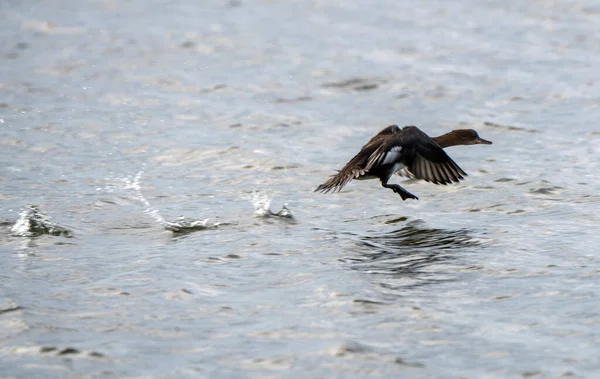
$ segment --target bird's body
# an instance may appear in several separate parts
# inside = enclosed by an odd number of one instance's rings
[[[440,143],[445,147],[459,144],[492,143],[478,137],[477,133],[472,130],[456,130],[434,139],[430,137],[415,126],[408,126],[401,128],[396,125],[392,125],[385,128],[372,138],[362,148],[337,174],[332,176],[328,181],[320,185],[315,191],[328,192],[340,191],[348,182],[354,179],[362,180],[379,178],[383,187],[391,189],[401,196],[404,201],[408,198],[419,199],[399,185],[388,184],[389,178],[395,173],[404,169],[417,178],[436,184],[441,184],[445,185],[463,179],[466,174],[444,151]]]

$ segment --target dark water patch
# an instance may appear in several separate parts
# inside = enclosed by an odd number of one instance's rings
[[[524,378],[529,378],[536,377],[542,374],[542,371],[527,371],[525,372],[524,372],[520,375]]]
[[[364,361],[381,361],[413,368],[423,368],[426,366],[418,362],[412,362],[402,358],[398,357],[393,354],[378,347],[368,345],[353,341],[348,341],[341,345],[341,346],[334,350],[333,355],[340,358],[356,360],[357,362]]]
[[[79,355],[77,356],[86,355],[95,358],[102,358],[106,356],[100,352],[92,351],[87,352],[73,347],[68,347],[61,349],[57,347],[51,346],[42,346],[38,351],[43,354],[54,353],[58,356],[70,356]]]
[[[379,84],[385,83],[386,82],[379,79],[353,78],[352,79],[342,80],[344,81],[324,83],[322,86],[326,88],[347,89],[357,91],[369,91],[378,88]]]
[[[532,129],[528,129],[511,125],[507,125],[495,123],[487,121],[486,121],[482,124],[485,126],[496,128],[508,131],[517,131],[531,133],[539,133],[540,131]]]
[[[372,352],[372,349],[365,345],[355,342],[347,342],[338,348],[335,354],[337,356],[345,356],[351,354],[362,354]]]
[[[3,314],[17,311],[21,310],[25,309],[24,308],[20,306],[16,306],[16,307],[7,308],[3,309],[0,309],[0,314]]]
[[[199,92],[200,93],[204,94],[206,93],[210,93],[227,88],[227,85],[225,84],[217,84],[212,86],[200,89]]]
[[[385,353],[374,347],[354,341],[349,341],[344,343],[336,349],[335,348],[334,355],[340,357],[355,359],[364,359],[370,356],[385,354]]]
[[[271,170],[276,171],[286,170],[298,168],[301,166],[294,164],[289,164],[291,165],[281,166],[275,166],[271,168]]]
[[[354,87],[353,89],[357,91],[367,91],[372,90],[378,88],[378,84],[364,84],[366,85],[362,85]]]
[[[550,195],[554,195],[560,192],[563,188],[558,186],[552,186],[550,187],[542,187],[533,189],[528,192],[534,194]]]
[[[592,194],[583,194],[585,195],[581,195],[578,197],[570,200],[574,203],[595,203],[600,202],[600,195]]]
[[[273,125],[274,127],[279,128],[288,128],[292,126],[297,126],[302,124],[302,122],[297,120],[296,121],[284,122],[280,122]]]
[[[274,103],[293,103],[304,102],[312,100],[312,97],[308,96],[300,96],[300,97],[288,99],[284,98],[278,98],[274,100]]]
[[[57,354],[60,355],[68,355],[79,354],[82,352],[77,349],[68,347],[62,350]]]
[[[19,217],[11,229],[12,235],[23,237],[35,237],[43,235],[48,235],[65,237],[69,238],[74,236],[71,230],[52,221],[50,217],[44,214],[34,205],[28,205],[19,215]]]
[[[394,362],[395,363],[400,365],[418,368],[424,368],[425,366],[424,364],[416,362],[410,362],[405,360],[401,358],[396,358]]]
[[[469,271],[480,271],[484,269],[484,267],[482,266],[470,266],[462,268],[462,270]]]
[[[77,244],[73,243],[67,242],[58,241],[53,244],[56,246],[74,246]]]
[[[398,223],[407,221],[409,219],[406,217],[399,217],[397,218],[391,219],[385,222],[385,224],[396,224]]]
[[[509,182],[517,180],[518,179],[510,178],[501,178],[494,181],[497,182]]]
[[[380,214],[382,215],[377,215],[370,217],[372,218],[370,219],[383,224],[394,224],[403,222],[408,220],[408,217],[403,216],[399,216],[396,214]]]
[[[47,88],[33,87],[29,86],[26,88],[26,92],[31,93],[44,93],[49,94],[55,92],[52,90]]]
[[[339,88],[346,88],[365,83],[366,79],[354,78],[338,82],[333,82],[325,83],[324,82],[323,87]]]
[[[241,255],[235,254],[227,254],[223,256],[211,256],[207,257],[203,260],[209,263],[225,262],[233,260],[238,260],[243,259],[245,258]]]
[[[125,221],[121,224],[114,225],[108,226],[107,227],[108,230],[143,230],[152,229],[155,227],[155,223],[149,222],[140,222],[136,220],[135,222],[127,222]]]
[[[541,179],[543,180],[534,180],[524,181],[516,183],[514,184],[520,186],[524,185],[531,184],[531,183],[536,184],[540,186],[547,186],[551,184],[551,182],[547,180]]]
[[[469,231],[465,229],[453,230],[438,229],[424,227],[420,221],[412,221],[405,227],[389,232],[370,235],[355,236],[355,247],[350,249],[357,255],[343,258],[342,261],[349,264],[351,268],[372,274],[397,279],[392,283],[380,283],[386,288],[390,289],[409,288],[448,280],[448,272],[442,267],[459,258],[458,251],[469,248],[478,247],[481,243],[470,235]]]
[[[379,248],[389,248],[393,249],[398,248],[430,248],[453,249],[478,245],[469,234],[468,230],[463,229],[457,230],[450,230],[430,228],[426,228],[422,226],[423,222],[419,221],[411,221],[408,225],[400,229],[391,232],[362,237],[360,238],[364,244]]]
[[[370,305],[385,305],[385,303],[380,301],[371,300],[363,299],[355,299],[354,298],[353,303],[359,304]]]

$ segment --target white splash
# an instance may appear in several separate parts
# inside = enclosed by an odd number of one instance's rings
[[[272,214],[270,207],[272,200],[268,195],[259,193],[258,191],[253,191],[249,199],[254,207],[255,211],[254,213],[256,216],[263,217],[268,216]]]
[[[36,206],[32,205],[28,205],[23,211],[21,211],[17,220],[11,228],[11,233],[16,236],[23,237],[31,237],[46,234],[57,236],[71,237],[72,233],[70,230],[52,221],[50,217],[40,212]]]
[[[33,235],[30,229],[30,215],[32,214],[32,210],[28,207],[19,213],[19,217],[15,223],[11,228],[12,234],[16,236],[28,237]]]
[[[169,223],[163,218],[158,209],[154,208],[141,192],[141,178],[144,173],[144,170],[140,170],[133,179],[128,177],[122,179],[124,184],[123,189],[130,192],[137,201],[141,202],[145,206],[144,213],[148,214],[152,218],[157,222],[165,226]]]
[[[211,225],[208,224],[209,218],[202,220],[189,220],[182,216],[180,216],[176,222],[172,222],[168,221],[161,215],[159,210],[153,206],[143,194],[141,188],[141,179],[144,173],[144,170],[140,170],[133,178],[129,177],[122,178],[115,180],[118,184],[110,184],[104,187],[104,191],[111,193],[119,189],[129,192],[131,196],[144,205],[145,208],[143,212],[148,215],[167,230],[174,232],[179,232],[199,230],[205,229],[213,227],[217,227],[220,223],[216,222]]]
[[[243,198],[250,200],[255,209],[254,214],[255,216],[264,218],[271,217],[278,217],[290,220],[294,220],[294,218],[287,206],[285,202],[280,211],[274,213],[271,209],[272,198],[267,195],[256,190],[250,195]]]

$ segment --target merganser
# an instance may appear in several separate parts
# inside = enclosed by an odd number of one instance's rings
[[[349,182],[353,179],[379,179],[383,187],[391,189],[405,200],[409,198],[418,200],[418,197],[396,184],[387,184],[393,174],[403,169],[407,170],[415,177],[432,183],[445,185],[454,182],[458,182],[467,175],[445,152],[442,148],[458,145],[487,144],[493,143],[479,137],[476,131],[469,129],[454,130],[441,136],[432,138],[415,126],[406,126],[401,128],[396,125],[392,125],[385,128],[373,137],[369,141],[340,171],[324,183],[318,186],[315,192],[319,191],[325,193],[339,191]]]

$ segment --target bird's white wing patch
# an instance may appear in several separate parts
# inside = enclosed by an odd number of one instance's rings
[[[394,146],[386,153],[384,158],[381,164],[389,164],[393,163],[398,159],[400,155],[402,150],[402,146]]]

